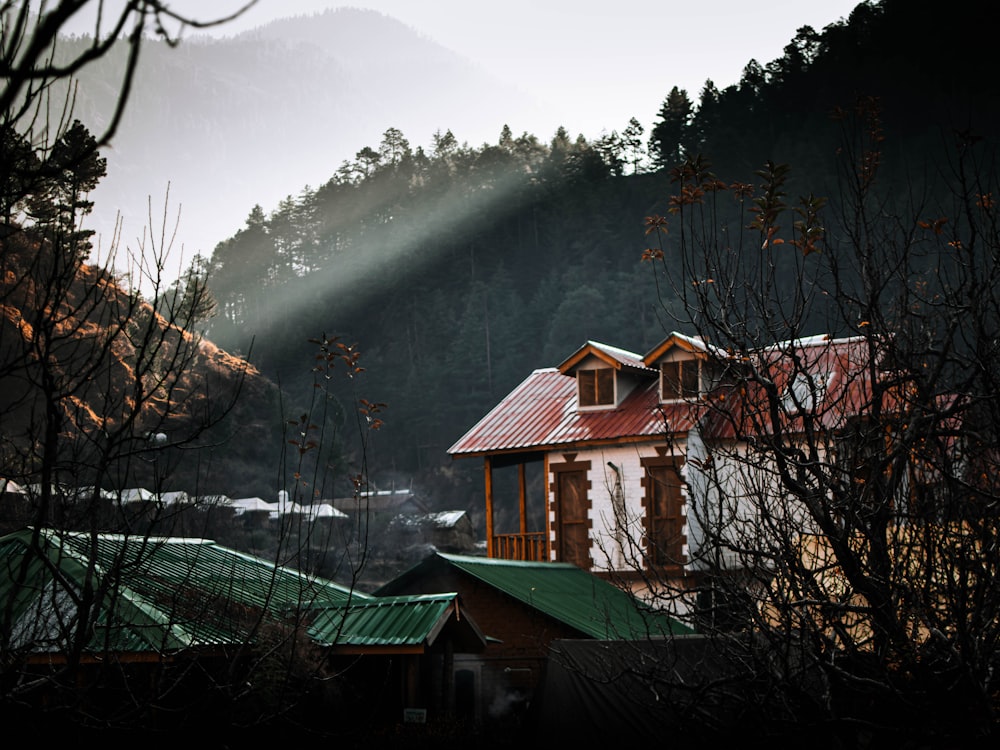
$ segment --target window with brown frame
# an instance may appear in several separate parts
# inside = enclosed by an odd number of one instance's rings
[[[577,375],[579,403],[580,406],[614,405],[614,371],[610,368],[592,369],[580,370]]]
[[[691,399],[698,399],[700,392],[700,381],[699,376],[700,364],[699,360],[681,360],[661,363],[661,399],[665,401]]]

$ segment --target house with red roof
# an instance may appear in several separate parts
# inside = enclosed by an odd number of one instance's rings
[[[782,342],[749,353],[730,355],[695,337],[672,333],[646,354],[638,354],[594,341],[588,341],[557,366],[535,370],[448,449],[453,458],[479,458],[484,464],[487,556],[499,559],[568,562],[601,576],[627,581],[638,594],[654,577],[685,588],[694,584],[702,567],[706,523],[718,497],[745,497],[777,478],[772,466],[761,463],[758,477],[752,456],[754,438],[781,428],[785,433],[820,428],[832,438],[870,403],[872,350],[865,338],[836,339],[825,335]],[[733,523],[754,524],[753,513],[729,508]],[[781,394],[777,417],[769,407],[775,390]],[[719,465],[739,455],[740,469]],[[714,550],[715,565],[726,551]],[[751,359],[754,378],[745,375]],[[732,485],[720,494],[720,482]]]

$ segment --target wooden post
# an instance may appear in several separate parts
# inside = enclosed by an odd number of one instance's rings
[[[487,558],[493,558],[495,554],[494,544],[493,517],[493,498],[492,465],[491,458],[487,455],[484,459],[485,490],[486,512],[485,516],[486,530],[487,552]]]
[[[526,490],[526,464],[522,462],[518,464],[519,509],[520,521],[520,532],[523,538],[527,531]]]

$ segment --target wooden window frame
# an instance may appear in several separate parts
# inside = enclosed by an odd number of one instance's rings
[[[683,491],[683,458],[676,456],[662,456],[640,459],[643,470],[642,484],[643,488],[642,503],[644,509],[643,520],[644,545],[647,566],[663,569],[680,569],[688,561],[684,551],[687,540],[684,530],[686,516],[685,509],[686,501]],[[676,497],[673,499],[679,526],[679,530],[675,539],[671,539],[668,549],[660,552],[653,541],[654,527],[655,491],[656,485],[653,474],[655,469],[671,469],[676,473],[678,480]]]
[[[663,402],[692,400],[700,398],[702,391],[701,383],[702,373],[701,360],[697,358],[664,362],[660,363],[660,397]],[[668,378],[667,369],[676,370],[676,378]],[[668,383],[671,387],[667,388]]]
[[[615,406],[615,383],[614,370],[610,368],[589,368],[579,370],[577,374],[578,403],[581,408],[595,408]]]

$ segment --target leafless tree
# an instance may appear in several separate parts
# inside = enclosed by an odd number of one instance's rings
[[[176,45],[184,30],[225,23],[253,3],[228,17],[202,20],[177,13],[167,3],[145,0],[112,3],[63,0],[55,3],[0,3],[0,199],[3,211],[0,260],[0,476],[26,490],[16,519],[32,529],[31,543],[43,561],[50,533],[84,533],[90,551],[77,576],[64,577],[62,560],[49,559],[52,610],[32,621],[18,615],[18,590],[38,572],[21,565],[0,567],[5,595],[0,612],[0,706],[5,714],[45,681],[47,699],[78,721],[112,727],[145,717],[202,669],[195,660],[175,660],[166,652],[139,676],[110,652],[94,654],[94,634],[109,624],[99,618],[119,605],[116,592],[130,566],[142,566],[143,550],[154,549],[164,536],[205,536],[214,500],[190,486],[188,502],[164,503],[171,476],[186,464],[198,465],[201,448],[222,440],[247,388],[270,388],[245,360],[222,352],[201,336],[197,325],[212,306],[204,278],[192,275],[170,294],[162,286],[165,261],[177,231],[168,224],[169,194],[158,222],[150,209],[149,230],[134,247],[122,249],[131,264],[124,276],[114,269],[121,238],[115,237],[103,263],[91,263],[90,235],[80,224],[91,208],[87,195],[105,173],[99,150],[111,140],[128,100],[142,45],[152,37]],[[233,617],[248,635],[221,670],[213,671],[215,695],[252,704],[251,715],[226,705],[233,720],[251,724],[291,712],[306,687],[331,680],[326,663],[304,636],[315,578],[303,574],[298,611],[285,622],[265,618],[266,603],[234,610]],[[117,44],[130,50],[115,113],[95,136],[73,116],[72,87],[55,93],[82,68],[106,54]],[[292,460],[275,452],[276,478],[291,464],[297,479],[294,497],[319,484],[324,464],[301,459],[322,451],[323,434],[289,436],[297,449]],[[123,705],[90,714],[77,690],[95,663],[103,664],[103,677],[129,694]],[[85,6],[97,6],[97,22],[87,45],[71,60],[61,54],[60,35],[69,19]],[[190,590],[182,579],[163,594],[183,617],[233,604],[189,600]],[[302,562],[301,546],[314,542],[298,530],[283,529],[273,551],[275,564]],[[59,641],[59,666],[37,672],[25,668],[25,647],[54,640]],[[331,359],[359,372],[356,352],[328,341]],[[364,430],[376,428],[378,404],[363,403]],[[125,491],[141,486],[153,492],[148,502],[130,503]],[[110,531],[121,550],[109,557],[99,555]],[[243,439],[261,439],[259,415]],[[140,282],[153,288],[152,302],[138,288]],[[360,567],[355,563],[347,573],[352,584]],[[317,415],[306,413],[307,433]],[[364,486],[363,467],[355,484]]]
[[[712,694],[731,709],[757,707],[738,714],[761,735],[810,728],[835,746],[891,738],[897,746],[943,746],[996,734],[1000,607],[998,512],[1000,260],[991,144],[968,133],[955,133],[956,158],[923,191],[882,183],[883,134],[876,100],[865,100],[844,114],[840,192],[828,200],[809,195],[794,203],[787,197],[789,167],[769,164],[759,171],[760,184],[726,184],[699,156],[674,169],[675,194],[668,215],[646,218],[651,245],[643,258],[652,264],[668,316],[682,300],[685,315],[669,326],[701,338],[715,379],[700,400],[703,416],[686,449],[689,557],[685,581],[661,579],[636,564],[664,605],[689,612],[699,629],[725,649],[730,671],[698,684],[690,705],[711,705]],[[731,690],[737,674],[747,689]]]
[[[68,511],[57,506],[51,494],[72,476],[76,486],[100,487],[106,481],[120,487],[133,466],[156,468],[139,475],[162,474],[168,468],[161,456],[192,440],[229,408],[237,392],[215,388],[211,407],[197,402],[213,384],[192,382],[195,361],[207,359],[193,324],[208,295],[202,282],[185,289],[189,304],[155,312],[138,291],[122,288],[113,268],[121,238],[114,238],[104,265],[89,265],[91,234],[79,225],[91,208],[87,195],[106,173],[99,149],[110,141],[127,103],[142,46],[152,37],[176,45],[185,29],[223,24],[247,8],[225,18],[200,19],[179,14],[162,2],[103,3],[64,0],[56,3],[7,2],[0,5],[0,82],[0,134],[3,146],[2,184],[4,219],[2,302],[8,312],[2,335],[5,425],[3,430],[5,470],[10,477],[37,487],[39,519],[48,522]],[[103,57],[118,44],[130,50],[114,114],[96,137],[73,114],[72,87],[53,104],[53,91],[71,81],[79,70]],[[166,207],[162,224],[150,218],[150,234],[127,252],[133,260],[132,282],[149,281],[157,293],[173,234],[167,230]],[[66,25],[83,10],[94,12],[94,30],[69,56],[61,52]],[[176,430],[181,413],[188,426]]]
[[[0,6],[0,81],[0,110],[5,128],[18,123],[23,132],[37,133],[36,126],[46,123],[45,108],[49,103],[48,93],[53,86],[71,80],[81,69],[105,56],[114,47],[125,46],[129,53],[118,87],[119,95],[114,112],[103,131],[95,136],[97,148],[107,145],[115,133],[128,101],[143,44],[154,38],[175,46],[186,30],[211,28],[235,20],[257,1],[249,0],[225,16],[198,17],[173,10],[170,3],[162,0],[127,0],[123,3],[114,3],[103,0],[58,0],[54,2],[33,2],[29,0],[5,0]],[[74,17],[84,12],[91,12],[94,22],[86,47],[74,48],[74,54],[67,58],[60,54],[60,41]],[[57,131],[39,133],[51,141],[58,135]],[[71,114],[71,107],[63,114]]]

